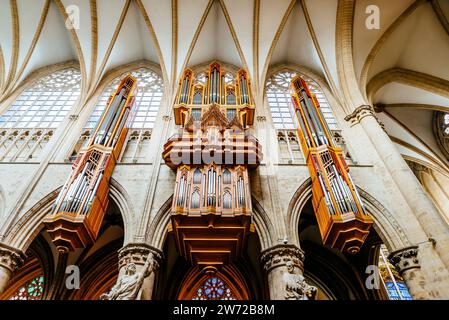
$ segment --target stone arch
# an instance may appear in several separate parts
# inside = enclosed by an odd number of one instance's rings
[[[6,231],[4,243],[10,246],[25,252],[32,242],[43,228],[44,226],[42,222],[44,218],[50,211],[52,206],[62,187],[62,185],[48,194],[33,206]],[[134,218],[133,210],[131,202],[124,188],[115,180],[111,177],[110,182],[110,197],[117,205],[123,218],[125,239],[131,239],[130,233],[133,230]]]
[[[357,188],[367,210],[374,220],[374,228],[381,238],[389,250],[391,252],[411,245],[406,236],[404,231],[394,216],[375,198],[358,186]],[[312,190],[311,179],[307,178],[297,190],[290,201],[287,213],[287,223],[289,238],[290,242],[299,246],[299,236],[297,228],[299,224],[300,216],[306,203],[312,196]]]
[[[375,95],[383,86],[394,82],[406,85],[427,91],[434,94],[447,98],[449,97],[449,81],[424,73],[412,70],[401,68],[391,68],[380,73],[373,77],[368,83],[366,88],[368,99],[372,102]]]
[[[173,199],[172,195],[160,208],[153,219],[145,235],[145,242],[158,249],[163,250],[164,243],[168,232],[170,221],[170,212]],[[275,239],[275,231],[268,215],[254,197],[252,197],[253,213],[254,225],[260,240],[261,249],[262,251],[272,246],[273,246],[273,239]]]

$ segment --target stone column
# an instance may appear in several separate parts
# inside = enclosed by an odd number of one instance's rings
[[[159,268],[162,260],[163,254],[160,250],[149,245],[142,243],[131,243],[126,245],[119,250],[119,277],[125,274],[125,268],[127,264],[132,263],[136,265],[136,272],[142,272],[146,261],[149,254],[152,253],[154,262],[154,268],[152,273],[147,277],[145,279],[143,283],[139,294],[136,300],[151,300],[153,291],[155,277],[155,273]]]
[[[390,262],[394,265],[396,269],[406,282],[408,288],[410,293],[414,299],[418,300],[429,299],[431,298],[428,291],[426,290],[425,285],[426,282],[424,276],[422,275],[420,262],[418,258],[418,246],[411,246],[396,251],[391,253],[388,258]]]
[[[345,118],[352,126],[360,124],[368,136],[403,197],[407,202],[417,220],[426,234],[427,239],[431,238],[436,240],[436,244],[435,249],[446,267],[446,269],[449,269],[449,237],[449,229],[447,225],[438,213],[436,208],[407,164],[375,116],[373,107],[366,105],[362,105],[356,109],[353,113]]]
[[[311,289],[316,294],[316,288],[307,285],[303,277],[303,270],[304,252],[296,246],[291,244],[281,244],[272,247],[262,252],[261,260],[265,271],[267,273],[270,296],[271,300],[293,300],[304,299],[298,296],[305,296],[307,291]]]
[[[25,254],[21,251],[16,249],[0,243],[0,294],[4,292],[8,285],[11,278],[15,271],[16,271],[23,265],[26,258]]]

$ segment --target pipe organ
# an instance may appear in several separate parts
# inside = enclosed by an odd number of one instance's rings
[[[232,81],[226,80],[226,74],[219,63],[215,62],[210,65],[204,82],[197,81],[192,70],[186,69],[179,84],[179,90],[174,109],[176,124],[181,126],[180,132],[169,139],[164,146],[163,158],[168,166],[177,172],[171,212],[171,226],[180,254],[193,264],[208,267],[215,267],[230,263],[240,256],[245,247],[247,238],[252,230],[252,215],[251,192],[249,184],[248,169],[256,168],[260,163],[262,155],[260,146],[256,138],[245,131],[253,123],[254,107],[251,99],[249,78],[244,70],[240,70]]]
[[[178,125],[184,125],[189,115],[193,115],[195,120],[200,120],[201,116],[208,110],[202,106],[216,103],[229,121],[235,116],[244,128],[253,124],[254,120],[254,107],[249,89],[250,85],[249,78],[245,70],[238,71],[235,80],[230,83],[226,83],[226,73],[216,61],[210,65],[206,78],[205,83],[196,83],[191,69],[185,69],[179,85],[179,91],[174,108],[175,122]]]
[[[99,231],[108,205],[109,181],[127,135],[130,120],[133,114],[133,106],[137,82],[135,78],[129,75],[123,79],[108,101],[107,106],[96,128],[84,147],[80,151],[72,167],[72,171],[64,185],[51,209],[51,213],[45,217],[44,222],[51,237],[59,252],[67,252],[90,245],[95,241]]]
[[[308,166],[312,181],[312,201],[321,235],[324,244],[344,252],[354,254],[358,253],[366,238],[373,223],[372,218],[367,214],[359,194],[351,177],[341,149],[336,146],[326,122],[321,112],[318,100],[310,91],[307,84],[301,77],[297,76],[291,81],[292,93],[292,101],[299,126],[298,131],[304,155]]]

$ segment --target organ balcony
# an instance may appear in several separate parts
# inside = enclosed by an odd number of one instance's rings
[[[175,237],[180,253],[193,263],[206,266],[214,266],[231,263],[241,254],[246,242],[247,236],[251,230],[252,209],[247,169],[243,166],[229,167],[212,164],[198,167],[190,166],[183,166],[178,169],[175,188],[175,192],[172,207],[172,227],[176,230]]]
[[[262,158],[262,151],[257,139],[245,131],[254,122],[254,108],[251,101],[250,83],[245,71],[241,70],[237,73],[235,80],[226,81],[226,72],[215,62],[209,66],[209,70],[202,83],[197,82],[193,73],[189,68],[185,71],[179,85],[177,101],[174,107],[175,121],[180,126],[180,132],[169,139],[164,145],[163,158],[166,164],[173,170],[177,170],[176,181],[171,212],[171,226],[179,253],[192,264],[207,267],[218,267],[222,265],[229,264],[240,256],[245,248],[248,236],[253,231],[251,195],[248,170],[257,168]]]
[[[368,235],[373,223],[372,218],[366,214],[364,205],[349,172],[349,168],[346,163],[341,148],[336,146],[316,98],[310,91],[306,82],[299,76],[292,80],[292,101],[299,124],[298,133],[312,181],[312,202],[320,231],[323,243],[340,251],[352,254],[358,253]]]
[[[72,171],[52,207],[51,211],[44,219],[47,230],[59,252],[67,252],[84,247],[95,242],[99,231],[108,205],[109,181],[122,148],[128,131],[129,117],[133,112],[132,108],[134,101],[137,82],[131,75],[122,80],[114,94],[112,95],[96,129],[85,147],[79,153],[72,167]]]
[[[228,119],[217,105],[214,104],[209,107],[204,107],[205,111],[199,122],[191,115],[186,124],[181,134],[176,134],[169,139],[164,146],[163,159],[170,168],[175,169],[181,164],[185,164],[189,165],[194,164],[198,165],[204,163],[228,164],[237,165],[244,165],[251,169],[256,168],[260,163],[262,156],[261,147],[257,139],[253,136],[245,132],[243,128],[235,117],[231,120]]]

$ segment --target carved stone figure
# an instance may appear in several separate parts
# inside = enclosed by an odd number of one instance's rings
[[[119,278],[116,284],[114,285],[109,293],[105,293],[101,295],[100,299],[105,300],[136,300],[136,299],[141,288],[144,280],[147,277],[153,272],[154,268],[154,262],[153,255],[150,253],[143,268],[142,272],[136,272],[136,265],[132,262],[127,264],[125,268],[125,275]]]
[[[283,278],[285,285],[285,300],[314,300],[317,292],[317,288],[308,284],[307,283],[304,278],[301,274],[294,274],[294,265],[292,261],[286,262],[287,272],[284,273]]]

